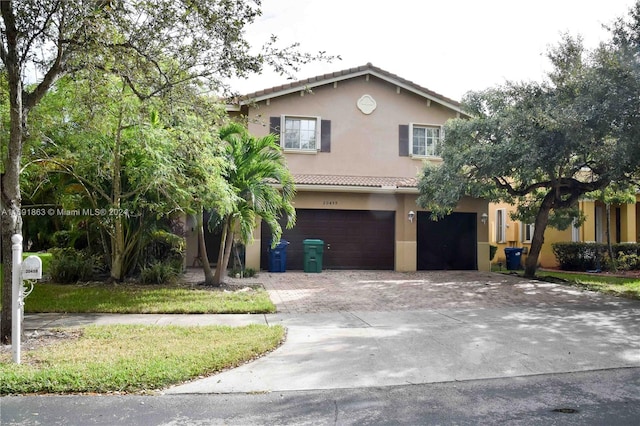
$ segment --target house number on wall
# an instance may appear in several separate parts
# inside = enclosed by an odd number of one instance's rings
[[[326,201],[323,201],[322,205],[336,205],[339,203],[336,201],[330,201],[324,200]]]

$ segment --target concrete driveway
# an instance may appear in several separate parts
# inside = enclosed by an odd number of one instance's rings
[[[607,296],[566,286],[522,279],[514,276],[471,271],[423,272],[324,271],[318,275],[300,272],[268,273],[241,282],[263,284],[278,307],[278,314],[251,317],[257,322],[285,325],[288,330],[287,340],[280,348],[258,360],[211,377],[168,389],[165,393],[220,393],[352,388],[483,379],[632,367],[640,367],[640,302]]]

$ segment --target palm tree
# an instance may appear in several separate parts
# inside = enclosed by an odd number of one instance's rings
[[[226,270],[236,236],[241,243],[246,244],[252,241],[254,228],[261,217],[272,230],[272,239],[276,244],[283,232],[278,220],[282,215],[286,215],[288,229],[294,225],[296,216],[292,201],[295,195],[295,188],[292,176],[286,165],[285,158],[275,135],[271,134],[264,137],[254,137],[236,123],[223,127],[220,131],[220,139],[226,142],[226,156],[230,166],[226,178],[238,199],[230,213],[222,216],[222,235],[218,261],[213,281],[214,285],[221,285],[223,272]]]

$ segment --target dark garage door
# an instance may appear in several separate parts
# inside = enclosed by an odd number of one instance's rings
[[[417,270],[477,270],[477,244],[476,213],[453,213],[437,221],[431,221],[429,212],[418,212],[417,225]]]
[[[289,230],[283,228],[282,239],[289,241],[286,266],[288,270],[304,270],[303,239],[319,239],[325,241],[323,256],[323,269],[347,269],[394,270],[395,224],[395,211],[325,210],[296,209],[297,217],[296,226]],[[267,225],[263,222],[261,237],[261,269],[268,269],[268,256],[267,249],[270,238],[270,231]]]

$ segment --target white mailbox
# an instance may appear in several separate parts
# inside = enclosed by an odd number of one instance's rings
[[[42,279],[42,260],[37,256],[32,255],[25,258],[22,262],[22,279],[26,280],[37,279]]]

